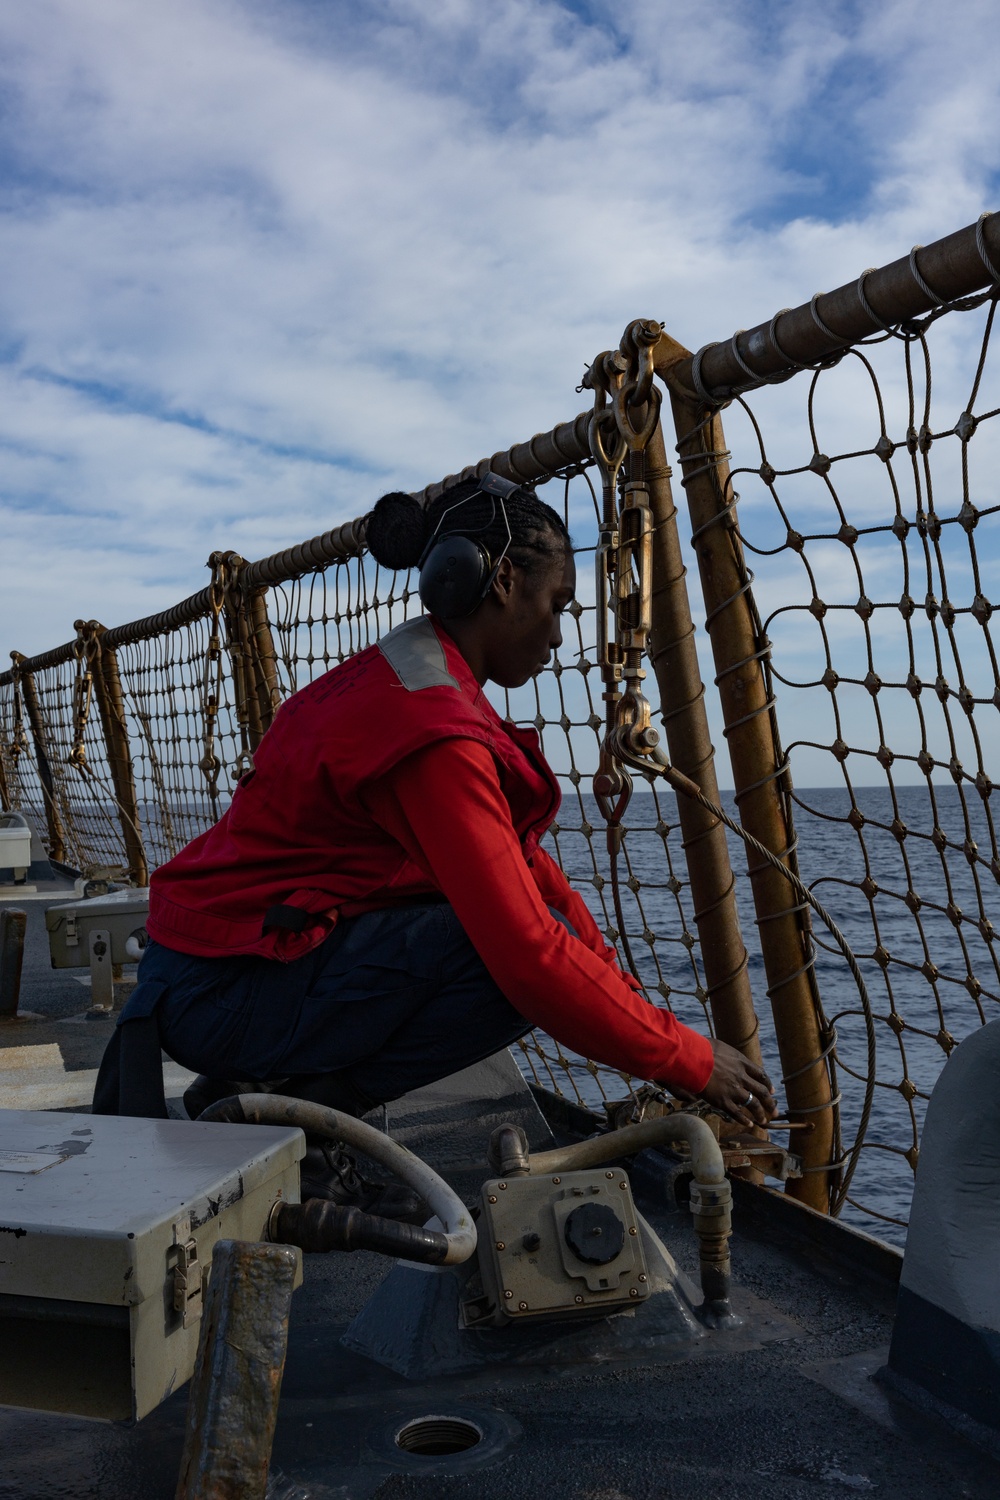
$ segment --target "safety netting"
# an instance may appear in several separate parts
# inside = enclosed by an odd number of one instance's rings
[[[840,1090],[843,1143],[863,1140],[846,1207],[896,1237],[906,1218],[926,1101],[945,1059],[965,1034],[998,1013],[1000,970],[995,929],[1000,861],[991,801],[1000,727],[1000,681],[992,625],[1000,447],[994,295],[948,304],[728,404],[724,417],[731,464],[728,509],[752,573],[745,588],[789,771],[799,870],[848,936],[872,997],[870,1015],[823,925],[813,923],[819,988],[833,1029],[830,1052]],[[292,550],[240,595],[236,563],[214,572],[219,585],[138,626],[77,639],[0,677],[0,794],[29,813],[57,857],[82,872],[135,870],[134,830],[152,868],[220,817],[270,715],[286,697],[420,611],[415,576],[378,569],[351,527]],[[546,499],[562,510],[574,537],[580,583],[556,657],[528,686],[492,700],[514,723],[534,726],[565,791],[550,847],[625,961],[624,937],[649,997],[704,1033],[713,1030],[674,793],[637,776],[617,863],[620,917],[616,913],[605,824],[590,788],[606,726],[596,648],[595,555],[600,519],[594,466],[583,461],[535,476]],[[520,1046],[528,1077],[593,1109],[629,1094],[634,1082],[534,1032]],[[766,1062],[777,1073],[775,1043],[746,881],[739,902]],[[130,780],[114,760],[107,694],[102,717],[89,675],[103,670],[119,701]],[[705,621],[696,576],[689,575],[695,618]],[[708,693],[715,743],[725,735]],[[745,870],[747,856],[732,842],[732,864]],[[658,720],[653,674],[645,685]],[[706,649],[701,675],[715,675]]]
[[[901,1228],[905,1223],[926,1102],[946,1057],[969,1031],[1000,1014],[1000,966],[995,929],[1000,862],[992,802],[1000,736],[1000,682],[993,631],[996,556],[1000,541],[998,361],[995,293],[969,298],[884,332],[783,383],[734,400],[724,414],[738,533],[754,576],[753,595],[791,778],[801,874],[848,934],[869,988],[877,1041],[870,1119],[861,1119],[869,1073],[865,1014],[842,960],[819,923],[814,923],[819,986],[837,1035],[833,1053],[843,1094],[844,1139],[861,1127],[865,1139],[848,1200],[853,1209]]]

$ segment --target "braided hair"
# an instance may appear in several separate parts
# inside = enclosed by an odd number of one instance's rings
[[[493,559],[498,558],[507,546],[508,536],[505,511],[510,530],[510,544],[506,554],[514,564],[530,573],[547,569],[551,561],[569,550],[571,543],[567,528],[558,513],[525,487],[519,487],[501,502],[478,489],[478,481],[468,479],[448,488],[425,508],[410,494],[395,491],[382,496],[366,518],[365,540],[369,551],[380,565],[396,570],[416,566],[440,521],[442,537],[453,534],[468,535],[481,544]]]

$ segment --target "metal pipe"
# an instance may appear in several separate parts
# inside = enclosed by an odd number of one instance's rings
[[[726,1181],[724,1162],[720,1145],[706,1121],[695,1115],[677,1113],[628,1126],[570,1145],[532,1154],[529,1159],[531,1175],[536,1176],[594,1167],[670,1140],[683,1140],[690,1148],[694,1173],[697,1180],[707,1184],[720,1184]]]
[[[166,610],[130,623],[110,628],[106,633],[106,643],[112,649],[167,633],[193,621],[209,615],[212,610],[212,587],[209,585]],[[55,656],[57,652],[49,652],[48,656]]]
[[[659,687],[662,720],[672,763],[701,786],[712,800],[718,802],[719,792],[689,600],[662,428],[658,422],[645,452],[645,467],[654,522],[652,566],[652,625],[649,644],[650,661]],[[723,824],[687,798],[678,798],[678,811],[709,1002],[716,1034],[760,1066],[759,1024],[750,987],[747,952],[741,936],[733,873]]]
[[[342,561],[359,554],[363,546],[364,528],[362,517],[343,524],[307,541],[246,565],[244,572],[244,585],[249,589],[272,583],[287,581],[332,562]]]
[[[10,811],[13,807],[13,802],[7,779],[6,760],[7,747],[0,740],[0,811]]]
[[[450,475],[416,493],[415,498],[425,505],[437,498],[443,491],[464,480],[480,477],[488,471],[520,483],[530,483],[563,468],[590,461],[591,455],[589,428],[594,412],[590,410],[581,413],[571,421],[560,424],[548,432],[537,434],[529,440],[467,466],[458,474]]]
[[[386,1135],[356,1118],[318,1104],[274,1094],[244,1094],[215,1103],[199,1116],[199,1120],[259,1124],[294,1125],[306,1132],[355,1148],[387,1168],[395,1177],[417,1191],[440,1221],[448,1241],[448,1248],[440,1264],[461,1264],[474,1253],[477,1241],[476,1229],[468,1210],[451,1188],[424,1162]]]
[[[565,423],[465,468],[460,475],[451,475],[416,494],[423,504],[462,479],[491,471],[520,482],[531,482],[559,469],[590,460],[587,432],[592,413],[588,411]],[[360,555],[364,545],[364,517],[358,517],[316,537],[244,566],[242,582],[248,592],[289,580],[336,562]],[[112,649],[169,632],[211,613],[212,589],[209,585],[166,610],[108,630],[103,640]],[[71,661],[75,642],[70,641],[31,658],[22,658],[25,671],[38,671]],[[261,655],[273,714],[281,703],[276,671],[266,665],[275,661],[272,641],[270,651],[262,648]],[[266,624],[266,614],[254,613],[254,629],[257,634]],[[0,686],[10,684],[11,672],[0,673]]]
[[[76,642],[75,639],[29,658],[13,650],[10,654],[25,672],[40,672],[50,667],[64,664],[72,659]],[[14,669],[8,669],[0,674],[0,685],[8,686],[13,682]]]
[[[32,671],[28,667],[27,659],[17,652],[11,652],[17,668],[25,708],[27,712],[34,746],[36,764],[43,796],[48,836],[48,853],[50,858],[64,863],[66,851],[64,830],[56,796],[55,783],[48,752],[45,728]]]
[[[277,665],[277,656],[267,612],[264,588],[247,589],[249,601],[253,643],[253,658],[256,690],[260,706],[260,717],[263,733],[269,728],[282,701]]]
[[[691,396],[719,402],[736,392],[752,389],[835,355],[861,339],[1000,282],[1000,214],[989,214],[967,227],[880,268],[871,269],[829,294],[820,294],[795,309],[784,309],[749,331],[739,331],[729,339],[705,346],[696,356],[685,350],[679,364],[672,359],[677,344],[666,336],[654,349],[654,367],[661,376],[672,366],[672,379]],[[756,378],[747,375],[748,365]]]
[[[264,1243],[221,1240],[214,1246],[212,1268],[185,1420],[185,1438],[175,1500],[264,1500],[287,1346],[289,1314],[298,1260],[295,1250]]]
[[[115,651],[104,646],[104,627],[96,621],[89,621],[85,629],[92,639],[96,637],[98,646],[94,681],[107,758],[112,779],[125,848],[129,877],[136,886],[143,887],[149,884],[148,863],[141,832],[132,758],[121,682]]]
[[[512,1177],[528,1175],[530,1171],[529,1145],[525,1131],[521,1127],[507,1123],[496,1128],[491,1134],[487,1156],[490,1164],[502,1177]]]
[[[331,562],[344,560],[359,553],[363,545],[363,518],[358,518],[302,543],[247,565],[244,571],[245,586],[249,589],[276,582],[286,581]],[[108,630],[105,634],[105,642],[111,649],[167,633],[211,613],[213,593],[209,585],[166,610]],[[74,642],[68,642],[32,658],[21,658],[25,671],[36,671],[72,660]],[[6,685],[11,679],[11,673],[0,674],[0,685]]]
[[[740,1320],[733,1314],[730,1303],[731,1269],[729,1242],[732,1231],[732,1192],[728,1181],[721,1184],[706,1184],[695,1177],[690,1186],[690,1208],[699,1247],[700,1276],[704,1302],[699,1312],[702,1321],[714,1328],[738,1326]]]
[[[762,658],[768,648],[758,637],[749,601],[750,584],[735,526],[735,507],[729,482],[728,456],[720,417],[689,397],[670,375],[668,382],[706,609],[706,627],[710,634],[741,825],[793,869],[795,839],[781,784],[787,772],[777,746]],[[807,910],[778,871],[760,862],[749,870],[790,1116],[810,1121],[815,1128],[802,1139],[803,1177],[787,1182],[786,1191],[822,1212],[829,1209],[836,1130],[826,1037],[822,1033]]]

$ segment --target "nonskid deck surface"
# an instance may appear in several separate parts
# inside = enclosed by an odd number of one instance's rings
[[[738,1500],[759,1492],[780,1500],[867,1494],[923,1500],[1000,1494],[1000,1466],[936,1420],[891,1400],[867,1377],[883,1363],[892,1317],[892,1285],[870,1272],[871,1258],[859,1253],[857,1266],[801,1238],[789,1239],[783,1215],[739,1212],[732,1246],[737,1307],[750,1315],[750,1332],[706,1340],[694,1354],[642,1336],[608,1363],[587,1362],[596,1348],[610,1353],[608,1337],[553,1334],[549,1360],[536,1344],[529,1363],[492,1363],[475,1373],[413,1383],[342,1347],[340,1336],[390,1270],[387,1260],[367,1254],[307,1258],[304,1288],[296,1292],[269,1494],[276,1500],[396,1500],[472,1496],[486,1500]],[[182,1390],[134,1429],[7,1410],[0,1412],[0,1500],[173,1500],[180,1458],[187,1390]],[[524,1125],[535,1148],[551,1136],[512,1060],[503,1057],[398,1102],[389,1113],[391,1132],[425,1157],[470,1199],[487,1171],[483,1157],[490,1130],[507,1117]],[[403,1455],[392,1440],[406,1421],[432,1415],[462,1418],[479,1426],[483,1441],[464,1454],[438,1459]],[[655,1163],[648,1155],[633,1178],[640,1207],[684,1271],[696,1278],[698,1262],[688,1213],[666,1211],[656,1184]],[[66,1014],[79,1006],[68,975],[48,975],[34,950],[22,1005]],[[99,1054],[106,1022],[61,1026],[84,1033],[83,1049]],[[643,1308],[630,1320],[638,1333]]]

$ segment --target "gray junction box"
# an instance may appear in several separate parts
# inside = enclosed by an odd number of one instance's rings
[[[112,1010],[114,1001],[113,965],[139,961],[147,941],[145,926],[148,914],[149,888],[134,888],[51,906],[46,910],[45,917],[52,968],[90,967],[92,1003],[97,1010]]]
[[[480,1198],[479,1263],[484,1291],[482,1305],[465,1304],[465,1326],[490,1319],[495,1325],[582,1315],[606,1315],[646,1301],[650,1288],[638,1220],[627,1174],[619,1168],[599,1168],[546,1176],[514,1176],[485,1182]]]
[[[48,907],[44,915],[49,941],[52,968],[86,967],[89,961],[88,940],[93,930],[107,931],[110,941],[112,963],[137,962],[138,952],[129,950],[127,946],[129,939],[144,933],[149,907],[149,888],[124,889],[104,896],[82,898]]]
[[[112,1420],[139,1420],[191,1377],[197,1352],[203,1292],[217,1239],[261,1240],[274,1200],[299,1201],[299,1161],[305,1150],[304,1134],[295,1128],[98,1116],[57,1112],[0,1111],[0,1404]]]

